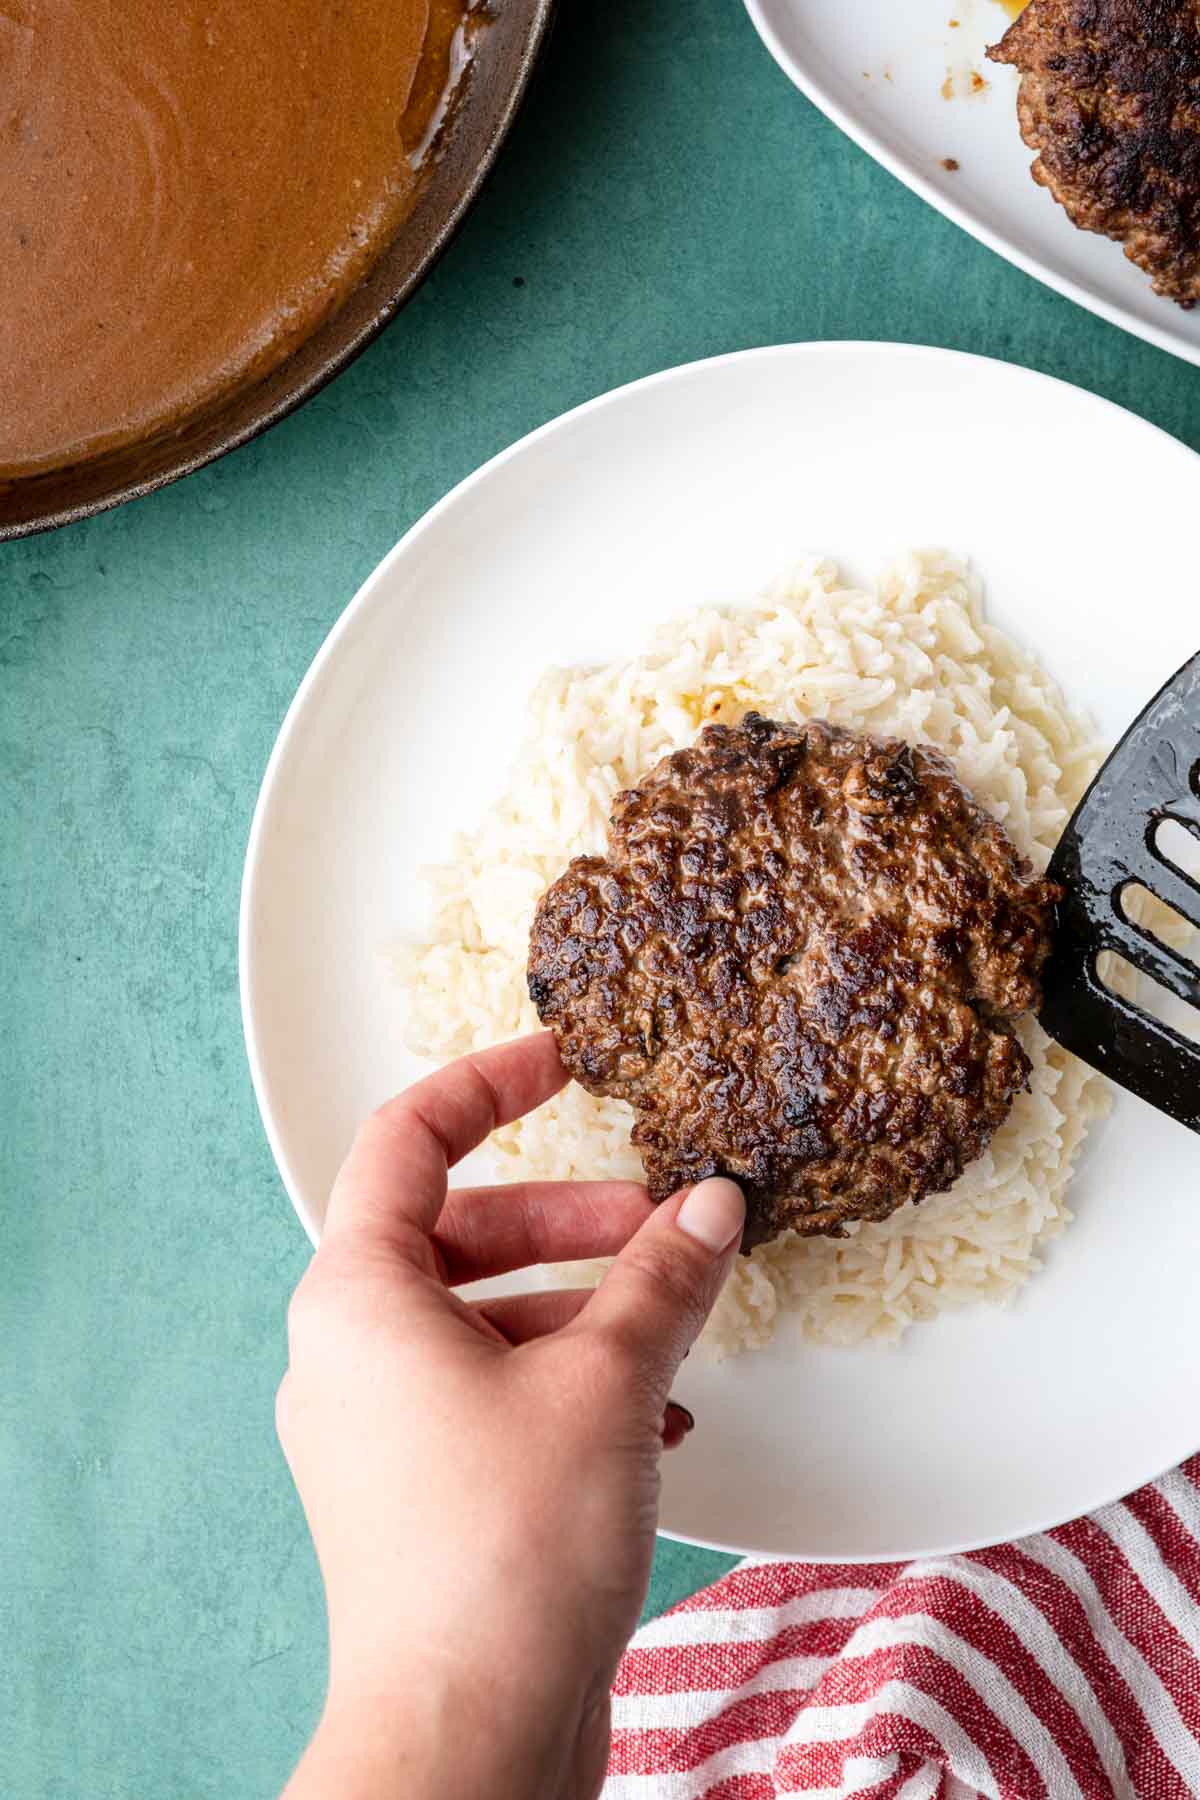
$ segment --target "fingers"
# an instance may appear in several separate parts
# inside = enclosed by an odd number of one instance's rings
[[[566,1080],[552,1033],[543,1032],[458,1060],[381,1106],[361,1127],[333,1187],[325,1225],[325,1238],[354,1234],[399,1248],[433,1231],[445,1198],[447,1171],[495,1129],[533,1109],[557,1092]]]
[[[561,1330],[579,1315],[593,1296],[592,1288],[533,1292],[473,1303],[470,1309],[493,1327],[513,1347],[551,1335]],[[664,1450],[676,1449],[695,1427],[695,1419],[689,1408],[671,1398],[664,1407],[660,1433]]]
[[[622,1345],[663,1405],[679,1364],[701,1330],[731,1266],[744,1224],[745,1206],[741,1191],[733,1181],[715,1177],[660,1205],[613,1263],[573,1330],[599,1333]]]
[[[593,1289],[570,1289],[528,1293],[473,1303],[472,1309],[493,1325],[510,1344],[519,1345],[560,1330],[574,1319],[592,1296]]]
[[[433,1241],[449,1286],[540,1264],[616,1254],[654,1211],[644,1187],[630,1181],[525,1183],[450,1191],[438,1219]]]

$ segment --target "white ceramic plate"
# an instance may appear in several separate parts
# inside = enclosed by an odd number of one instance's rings
[[[1097,398],[1022,369],[944,352],[883,345],[823,345],[758,350],[672,371],[601,398],[534,433],[465,481],[413,528],[366,583],[319,653],[289,710],[264,781],[249,844],[242,910],[242,994],[250,1061],[266,1130],[298,1214],[315,1237],[331,1178],[360,1116],[419,1072],[402,1041],[400,1000],[385,963],[384,948],[426,916],[419,873],[499,790],[521,727],[524,696],[545,665],[637,653],[653,621],[704,599],[748,595],[805,549],[832,553],[860,577],[896,549],[932,541],[972,554],[985,579],[993,617],[1034,649],[1113,736],[1198,644],[1193,520],[1200,509],[1200,461],[1171,438]],[[1090,1142],[1071,1193],[1079,1218],[1011,1310],[980,1309],[915,1328],[899,1349],[817,1350],[784,1329],[769,1350],[716,1366],[692,1356],[678,1385],[700,1428],[667,1462],[662,1517],[668,1531],[708,1544],[837,1559],[894,1558],[999,1540],[1078,1514],[1156,1475],[1200,1443],[1200,1143],[1124,1095]],[[1120,506],[1107,504],[1119,470]]]
[[[1200,363],[1200,309],[1190,313],[1153,294],[1147,277],[1126,260],[1119,244],[1075,229],[1062,210],[1029,176],[1032,154],[1021,141],[1016,118],[1017,71],[986,61],[985,47],[1000,40],[1010,20],[997,0],[748,0],[747,9],[767,47],[797,86],[862,147],[927,201],[1019,267],[1095,313],[1186,360]],[[975,90],[971,76],[981,76],[986,86]]]

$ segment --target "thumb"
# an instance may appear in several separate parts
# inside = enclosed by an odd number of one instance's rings
[[[732,1265],[745,1221],[745,1201],[741,1190],[734,1181],[716,1176],[662,1203],[622,1250],[571,1329],[600,1334],[625,1346],[635,1366],[664,1402],[678,1367],[706,1321]]]

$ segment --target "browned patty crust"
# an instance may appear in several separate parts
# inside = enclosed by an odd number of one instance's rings
[[[1031,174],[1062,204],[1075,226],[1117,239],[1131,260],[1150,275],[1154,291],[1190,308],[1200,294],[1200,3],[1196,0],[1033,0],[988,55],[1021,71],[1017,116],[1024,141],[1038,153]]]
[[[1028,1075],[1029,1062],[1009,1025],[1036,1004],[1057,888],[1033,877],[999,825],[973,801],[939,751],[860,735],[828,724],[783,725],[750,713],[738,727],[711,726],[692,748],[673,753],[615,802],[607,856],[575,858],[539,903],[532,930],[527,982],[540,1016],[556,1033],[565,1066],[590,1092],[626,1099],[636,1111],[634,1137],[654,1200],[710,1175],[729,1174],[745,1184],[750,1210],[748,1244],[783,1230],[837,1235],[849,1219],[882,1219],[903,1203],[946,1188],[988,1142]]]

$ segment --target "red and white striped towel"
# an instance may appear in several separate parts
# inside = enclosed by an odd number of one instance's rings
[[[1192,1800],[1200,1794],[1200,1455],[1170,1475],[1088,1518],[993,1550],[899,1564],[821,1566],[753,1559],[638,1632],[623,1661],[614,1691],[613,1746],[603,1800],[769,1800],[781,1795],[864,1800],[1073,1800]]]

